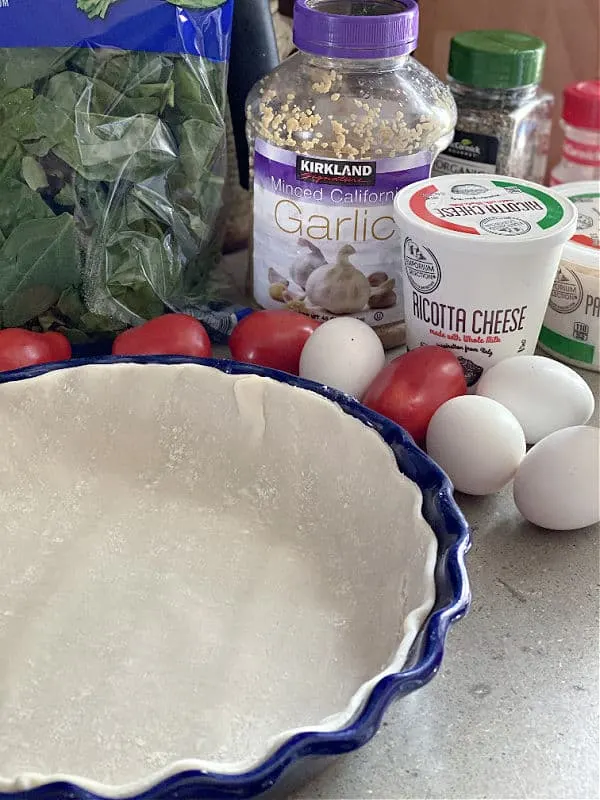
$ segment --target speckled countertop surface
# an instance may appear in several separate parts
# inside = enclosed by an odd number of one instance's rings
[[[457,497],[473,529],[473,546],[467,560],[473,595],[471,613],[451,630],[441,673],[426,687],[392,706],[380,732],[368,746],[336,763],[316,781],[294,796],[294,800],[388,798],[551,798],[591,800],[599,797],[599,607],[599,527],[574,533],[541,532],[523,520],[514,506],[510,488],[487,498]],[[598,398],[599,374],[582,372]],[[592,423],[599,424],[597,408]]]
[[[599,532],[598,526],[575,533],[542,532],[525,522],[514,507],[510,488],[488,498],[457,497],[473,529],[473,546],[467,560],[473,595],[471,613],[451,630],[442,671],[427,687],[395,704],[386,715],[381,731],[368,746],[336,762],[320,778],[294,795],[293,800],[400,800],[420,798],[551,798],[589,800],[599,797]],[[581,372],[598,399],[600,383],[599,373]],[[228,260],[230,273],[239,281],[242,255]],[[598,407],[590,424],[599,425]]]

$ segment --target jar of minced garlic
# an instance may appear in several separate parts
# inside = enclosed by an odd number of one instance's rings
[[[253,191],[253,242],[251,246],[250,285],[257,304],[264,308],[288,308],[321,320],[347,314],[365,321],[375,329],[387,348],[404,343],[404,316],[400,276],[401,240],[393,219],[393,199],[400,188],[429,176],[434,159],[452,140],[457,110],[449,88],[409,55],[417,46],[418,6],[414,0],[295,0],[294,41],[299,50],[253,88],[248,100],[247,112]]]

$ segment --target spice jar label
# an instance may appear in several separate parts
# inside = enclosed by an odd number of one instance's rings
[[[445,151],[440,154],[434,163],[432,171],[433,176],[449,174],[478,174],[485,173],[494,175],[497,171],[497,163],[499,147],[499,139],[494,136],[467,132],[462,130],[456,130],[453,141]]]
[[[322,321],[338,315],[352,315],[375,327],[401,321],[403,317],[400,274],[401,240],[393,216],[394,197],[401,188],[429,176],[431,164],[430,153],[367,161],[334,159],[296,153],[257,139],[255,145],[254,170],[254,297],[263,308],[289,307]]]

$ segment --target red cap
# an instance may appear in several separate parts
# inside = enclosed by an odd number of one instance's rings
[[[600,80],[592,80],[575,83],[565,89],[564,93],[562,118],[566,123],[575,127],[596,130],[600,130]]]

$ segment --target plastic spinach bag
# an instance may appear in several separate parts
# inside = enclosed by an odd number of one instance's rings
[[[215,269],[220,253],[219,216],[225,171],[225,134],[226,76],[233,0],[184,0],[176,5],[167,0],[0,0],[0,327],[20,326],[65,332],[75,343],[93,340],[172,309],[189,311],[210,301],[215,284]]]

